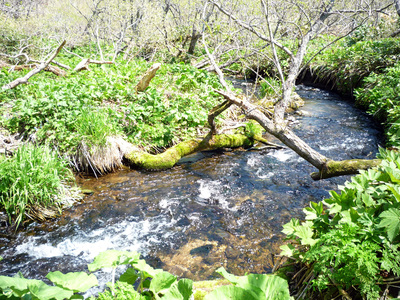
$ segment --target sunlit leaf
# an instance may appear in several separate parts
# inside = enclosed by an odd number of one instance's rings
[[[133,264],[139,260],[140,254],[135,252],[124,251],[112,250],[108,250],[101,253],[95,257],[93,263],[89,264],[88,269],[92,272],[104,268],[116,267],[120,265],[129,264]]]
[[[139,276],[134,268],[129,268],[120,276],[119,281],[125,282],[133,285],[135,283]]]
[[[29,292],[33,295],[38,299],[45,300],[55,299],[58,300],[69,299],[73,294],[73,292],[56,286],[49,286],[44,283],[45,282],[41,282],[38,284],[28,284]]]
[[[231,300],[236,299],[257,300],[261,300],[257,296],[253,294],[249,291],[245,289],[235,286],[224,286],[216,289],[212,292],[211,293],[206,295],[204,299],[205,300]]]
[[[85,292],[92,287],[98,285],[97,277],[93,274],[89,275],[83,272],[72,272],[64,274],[59,271],[55,272],[50,272],[46,277],[58,286],[76,292]]]
[[[156,274],[151,281],[150,286],[150,290],[155,294],[161,293],[170,288],[174,282],[175,283],[178,279],[173,275],[167,272],[163,271]]]
[[[388,237],[390,241],[394,241],[395,238],[399,235],[400,231],[400,209],[392,208],[388,209],[388,210],[381,213],[380,216],[382,219],[380,223],[379,222],[379,227],[385,228],[387,231]]]

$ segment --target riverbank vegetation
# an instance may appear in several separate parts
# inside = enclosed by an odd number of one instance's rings
[[[389,37],[397,28],[396,15],[390,2],[374,4],[351,11],[346,5],[335,10],[333,6],[322,4],[318,12],[301,2],[287,8],[278,3],[238,6],[231,10],[219,2],[161,1],[158,6],[148,1],[111,1],[110,6],[97,1],[72,4],[67,11],[62,0],[44,4],[33,1],[25,5],[2,3],[0,13],[5,21],[0,24],[0,88],[38,68],[64,37],[69,39],[50,67],[30,78],[29,83],[10,89],[3,88],[0,94],[0,144],[5,149],[0,154],[0,207],[7,212],[9,224],[19,226],[27,218],[43,219],[58,212],[65,205],[78,198],[65,187],[74,187],[71,170],[89,172],[96,176],[118,169],[123,162],[134,167],[157,169],[170,167],[186,153],[216,147],[252,146],[256,139],[263,141],[257,123],[239,124],[240,120],[254,119],[318,168],[317,179],[328,173],[329,161],[300,144],[288,129],[284,116],[291,102],[295,81],[307,80],[353,97],[355,102],[383,124],[388,146],[394,147],[394,151],[381,150],[380,158],[355,177],[330,198],[305,208],[306,221],[293,220],[283,228],[291,242],[283,247],[282,255],[288,257],[291,267],[283,264],[279,272],[286,275],[295,299],[319,298],[374,299],[394,294],[400,275],[399,251],[400,211],[399,171],[400,119],[400,44],[398,39]],[[187,299],[191,296],[189,282],[162,271],[151,273],[137,255],[128,263],[125,254],[109,265],[128,264],[138,266],[98,298],[110,299],[117,294],[122,298],[143,298]],[[32,299],[68,298],[85,289],[66,287],[57,280],[53,282],[63,290],[51,289],[43,283],[2,277],[0,283],[1,292],[7,296],[21,297],[29,294]],[[269,296],[269,275],[236,277],[219,270],[233,285],[205,299],[224,299],[222,295],[246,295],[247,299]],[[235,91],[223,78],[222,72],[254,77],[260,82],[264,108],[257,107]],[[145,91],[138,91],[137,83],[154,62],[163,63]],[[265,32],[249,25],[247,17],[260,19]],[[142,281],[139,286],[147,289],[139,292],[132,287],[139,274]],[[19,140],[23,145],[14,150],[6,140]],[[291,21],[297,13],[308,18],[297,18],[300,23],[296,25]],[[147,277],[154,277],[149,285],[143,285]],[[39,15],[45,26],[33,21]],[[290,299],[285,288],[281,299]],[[96,283],[92,276],[82,281]],[[279,16],[279,21],[271,19],[271,15]],[[231,136],[220,135],[226,129]],[[159,154],[173,158],[166,161]],[[336,13],[337,18],[326,20]]]

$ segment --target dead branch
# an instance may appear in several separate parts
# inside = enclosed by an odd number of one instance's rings
[[[149,86],[150,82],[154,77],[157,71],[161,66],[161,64],[159,63],[155,63],[148,69],[139,82],[136,86],[135,88],[136,92],[143,92]]]
[[[88,66],[90,65],[88,64],[114,64],[114,62],[112,61],[102,61],[87,59],[82,59],[82,61],[75,67],[73,71],[78,72],[84,70],[90,70]]]
[[[32,70],[27,74],[23,77],[17,79],[12,82],[5,85],[2,87],[2,91],[11,89],[21,84],[26,84],[30,78],[40,72],[47,67],[50,63],[58,54],[62,49],[66,43],[65,39],[56,50],[50,57],[50,58],[43,62],[36,68]]]

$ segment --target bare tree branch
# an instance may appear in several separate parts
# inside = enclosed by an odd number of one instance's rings
[[[23,77],[17,79],[12,82],[5,85],[2,87],[2,91],[11,89],[21,84],[26,84],[30,78],[40,72],[47,67],[50,63],[59,53],[62,49],[66,43],[65,39],[56,50],[49,58],[49,59],[42,63],[36,68],[31,71]]]

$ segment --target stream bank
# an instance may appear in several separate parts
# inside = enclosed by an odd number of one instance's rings
[[[334,190],[349,177],[343,177],[314,182],[309,176],[313,168],[289,149],[255,151],[221,151],[201,152],[183,159],[174,168],[158,172],[138,171],[126,169],[98,178],[78,178],[81,187],[95,191],[84,202],[66,210],[62,216],[42,224],[33,222],[23,231],[15,235],[0,236],[0,254],[4,259],[2,263],[2,274],[11,276],[20,270],[27,278],[42,278],[50,271],[58,270],[64,272],[86,270],[86,266],[99,252],[109,249],[139,251],[153,267],[161,268],[178,276],[199,280],[216,278],[215,269],[223,265],[229,272],[239,275],[270,272],[283,239],[282,226],[292,218],[303,218],[302,209],[311,201],[317,202],[329,196],[329,190]],[[381,132],[367,115],[332,93],[300,85],[297,92],[306,100],[306,105],[301,109],[302,115],[293,119],[293,127],[297,134],[316,149],[335,159],[374,158],[381,140]],[[109,274],[101,271],[98,277],[104,281],[108,280]]]

